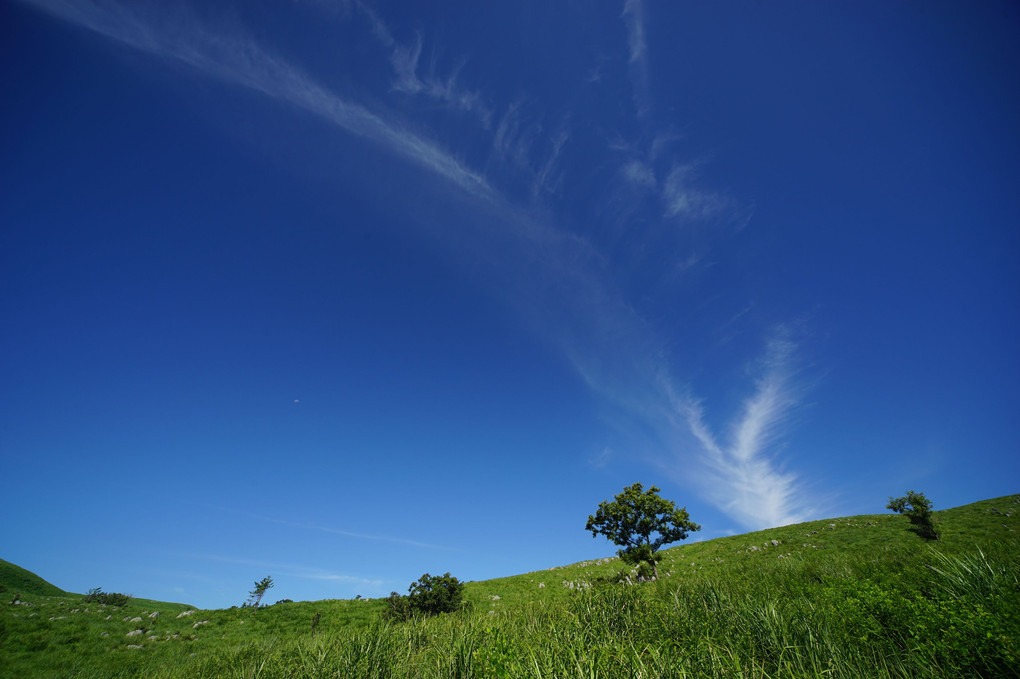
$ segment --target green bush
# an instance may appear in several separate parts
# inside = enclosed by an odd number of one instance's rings
[[[905,515],[916,528],[912,529],[921,537],[925,539],[938,541],[941,536],[932,514],[932,502],[925,497],[924,493],[916,493],[912,490],[907,492],[906,496],[898,498],[891,498],[886,508]]]
[[[433,576],[427,573],[423,574],[420,579],[410,585],[408,595],[402,596],[393,591],[387,600],[388,604],[387,616],[391,619],[403,621],[416,616],[429,617],[458,610],[464,606],[463,593],[463,584],[448,572],[441,576]]]
[[[97,587],[89,590],[87,594],[83,599],[83,603],[96,603],[105,605],[120,606],[126,605],[132,597],[126,594],[113,592],[111,593],[103,592],[101,588]]]

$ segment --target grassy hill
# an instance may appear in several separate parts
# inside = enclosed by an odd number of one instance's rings
[[[26,595],[28,605],[0,607],[0,676],[35,677],[455,677],[1020,677],[1020,496],[1006,496],[936,513],[944,534],[938,544],[922,541],[902,515],[866,515],[810,522],[676,547],[665,552],[658,582],[624,585],[611,583],[624,566],[614,557],[465,585],[469,608],[461,613],[398,624],[384,622],[385,600],[339,600],[278,604],[264,609],[194,610],[182,605],[135,600],[122,607],[88,605],[76,594]]]
[[[0,594],[6,596],[8,592],[13,593],[21,593],[25,595],[56,596],[66,595],[67,593],[32,572],[4,560],[0,559]]]

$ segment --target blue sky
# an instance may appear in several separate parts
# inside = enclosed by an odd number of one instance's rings
[[[883,511],[888,497],[916,488],[944,508],[1017,491],[1020,204],[1020,11],[1013,3],[383,2],[364,0],[210,3],[30,0],[0,6],[0,80],[4,93],[0,147],[0,406],[4,480],[1,555],[74,592],[96,587],[213,608],[241,603],[255,580],[273,575],[273,601],[388,595],[428,570],[479,581],[612,554],[615,548],[582,528],[598,503],[638,480],[688,508],[704,539],[814,518]]]

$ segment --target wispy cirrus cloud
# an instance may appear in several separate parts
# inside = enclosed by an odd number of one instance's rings
[[[306,522],[298,522],[266,516],[223,506],[209,505],[214,509],[223,512],[229,513],[264,522],[284,526],[333,534],[357,539],[391,543],[420,548],[444,550],[449,548],[416,540],[378,533],[369,533],[323,526]]]
[[[458,86],[457,79],[464,62],[460,62],[445,77],[437,75],[437,64],[435,59],[431,60],[423,74],[419,76],[419,65],[423,42],[421,34],[417,34],[414,42],[408,45],[395,44],[392,51],[391,62],[396,77],[392,86],[395,91],[411,94],[421,94],[442,102],[451,108],[475,114],[485,129],[491,125],[492,113],[484,103],[480,94],[476,91],[467,90]]]
[[[466,259],[486,263],[490,286],[562,352],[591,389],[658,432],[665,445],[659,459],[674,470],[688,468],[677,457],[693,459],[704,481],[696,488],[741,523],[753,527],[790,522],[803,514],[796,476],[783,472],[774,457],[775,445],[798,398],[791,376],[797,346],[778,335],[771,340],[751,395],[722,442],[708,429],[700,401],[668,377],[670,359],[652,323],[627,299],[615,281],[612,258],[598,251],[589,240],[562,227],[548,212],[537,213],[527,201],[516,200],[472,166],[397,117],[333,91],[290,62],[270,52],[239,32],[217,33],[181,11],[169,19],[153,6],[70,0],[28,0],[54,15],[160,58],[182,62],[201,73],[259,93],[317,117],[435,175],[485,205],[486,217],[469,237],[436,235],[468,253]],[[699,185],[694,165],[662,158],[673,135],[648,133],[644,154],[629,150],[621,170],[632,191],[639,188],[664,219],[710,219],[734,210],[728,197]],[[556,187],[562,176],[561,162],[573,136],[569,124],[544,125],[542,116],[529,114],[521,97],[507,107],[491,135],[492,156],[517,169],[531,199]],[[353,4],[366,15],[375,38],[390,50],[396,92],[430,95],[453,105],[458,102],[457,69],[444,80],[434,76],[435,68],[421,70],[422,38],[402,46],[374,10],[357,0]],[[629,58],[639,116],[648,111],[648,78],[643,6],[640,0],[626,0],[623,14],[628,30]],[[436,547],[410,540],[257,517],[262,520],[361,539],[380,540],[420,547]],[[683,253],[675,266],[691,267],[699,261],[697,253]],[[481,95],[458,101],[470,110],[481,110]],[[612,458],[605,453],[593,463],[605,465]]]
[[[682,423],[694,437],[694,443],[701,451],[703,486],[715,504],[748,528],[761,528],[788,524],[807,519],[813,510],[806,505],[796,474],[782,471],[776,462],[776,447],[784,432],[784,427],[799,404],[803,387],[794,379],[797,347],[787,328],[781,327],[774,330],[756,370],[753,393],[744,400],[739,415],[734,418],[722,443],[706,424],[702,404],[694,398],[673,396]]]
[[[632,85],[634,92],[634,100],[637,114],[640,118],[648,113],[651,108],[646,38],[645,34],[644,9],[642,0],[625,0],[623,10],[621,15],[627,27],[627,38]]]
[[[305,579],[350,583],[379,587],[383,584],[382,580],[328,571],[321,569],[302,565],[222,555],[187,553],[182,555],[188,558],[257,567],[263,569],[272,569],[276,574]]]
[[[449,549],[440,546],[415,540],[385,535],[359,532],[322,526],[304,522],[296,522],[261,516],[252,515],[253,517],[266,522],[327,533],[364,540],[393,543],[414,547],[432,549]]]
[[[180,61],[208,75],[285,102],[328,121],[351,134],[368,139],[416,164],[432,171],[476,197],[491,198],[494,192],[485,179],[459,161],[435,142],[412,132],[374,111],[338,96],[286,61],[263,50],[253,41],[244,37],[211,33],[202,25],[182,13],[173,24],[164,15],[152,15],[153,8],[113,3],[75,2],[60,0],[28,0],[33,4],[60,18],[154,55]]]
[[[729,209],[732,203],[720,193],[703,189],[697,186],[695,168],[693,164],[675,165],[666,177],[662,191],[662,199],[665,216],[696,220],[705,220]]]
[[[622,15],[627,25],[628,33],[629,61],[633,64],[643,64],[646,58],[647,50],[644,27],[643,6],[642,0],[625,0]]]

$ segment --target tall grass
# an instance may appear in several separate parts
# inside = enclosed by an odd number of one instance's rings
[[[125,638],[125,633],[140,624],[122,621],[152,607],[151,602],[73,613],[81,602],[55,598],[0,615],[0,676],[218,678],[337,677],[404,678],[495,677],[755,678],[802,677],[905,679],[1020,676],[1020,563],[1013,535],[968,545],[950,536],[934,550],[889,523],[880,528],[862,524],[855,543],[850,519],[842,531],[810,525],[777,529],[764,537],[783,540],[783,550],[749,551],[746,543],[763,545],[761,534],[705,543],[669,555],[661,568],[676,575],[636,586],[615,585],[609,576],[618,563],[593,563],[472,585],[473,609],[399,624],[383,620],[384,601],[293,603],[259,610],[208,611],[177,619],[178,605],[156,619],[143,618],[146,636]],[[581,587],[562,587],[561,581],[588,583]],[[137,639],[142,648],[128,649]]]

